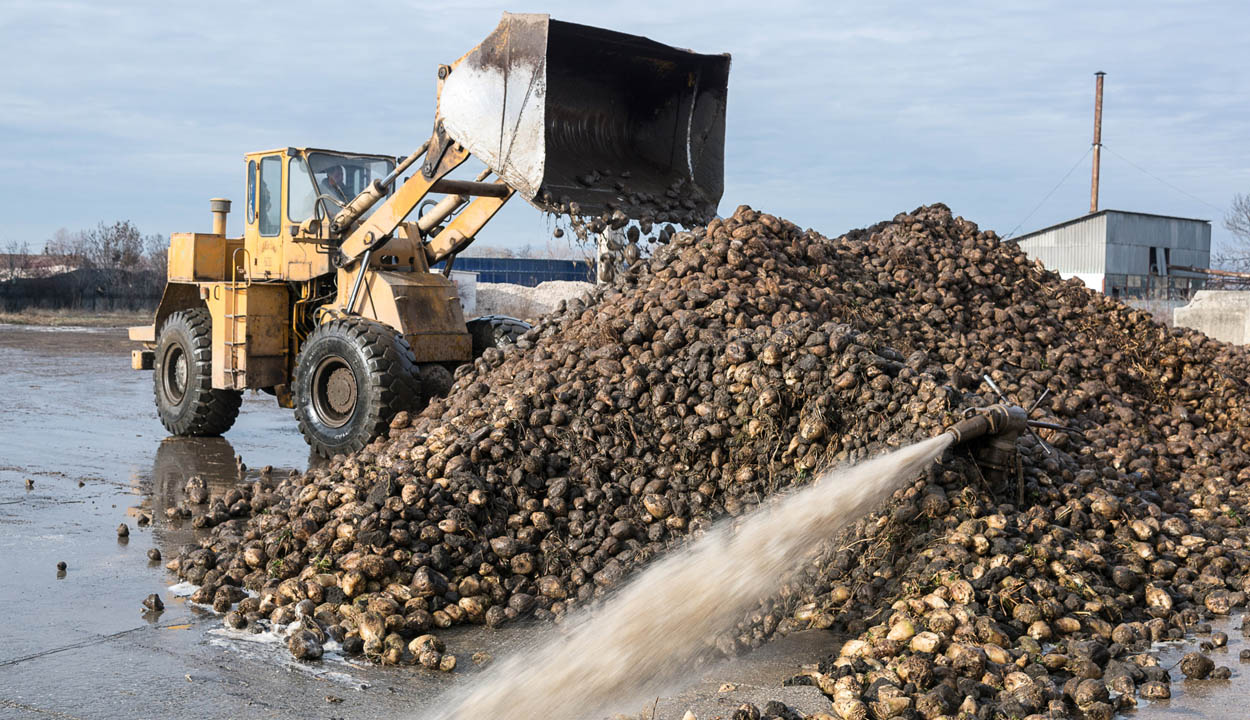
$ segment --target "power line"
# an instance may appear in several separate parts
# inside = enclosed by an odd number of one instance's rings
[[[1104,144],[1103,147],[1118,158],[1144,174],[1154,179],[1162,184],[1187,197],[1209,207],[1223,215],[1225,210],[1191,194],[1143,168]]]
[[[1073,165],[1063,177],[1019,223],[1006,235],[1004,239],[1011,238],[1020,227],[1031,218],[1034,213],[1043,206],[1046,201],[1063,185],[1070,176],[1084,160],[1088,156],[1092,150],[1092,145]]]

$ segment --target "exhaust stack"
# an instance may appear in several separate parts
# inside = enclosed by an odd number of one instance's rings
[[[210,207],[213,217],[213,234],[224,237],[226,235],[227,219],[231,204],[230,200],[222,198],[214,198],[210,200]]]

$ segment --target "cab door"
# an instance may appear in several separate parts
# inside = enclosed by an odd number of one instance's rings
[[[287,222],[283,250],[283,270],[287,281],[305,281],[330,272],[329,255],[323,251],[319,251],[316,243],[294,240],[298,235],[298,227],[307,220],[321,218],[322,214],[318,209],[318,191],[309,168],[307,151],[289,151],[285,160],[286,172],[285,217]]]
[[[247,262],[250,278],[256,281],[281,279],[283,264],[283,238],[285,210],[285,177],[283,151],[250,155],[247,159],[247,207],[244,239],[248,257]]]

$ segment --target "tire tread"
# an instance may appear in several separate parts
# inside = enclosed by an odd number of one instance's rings
[[[390,422],[399,411],[411,409],[417,402],[416,368],[415,357],[406,340],[391,328],[365,318],[347,317],[332,320],[318,327],[303,345],[307,349],[317,337],[334,334],[344,338],[356,347],[369,371],[366,387],[358,390],[357,400],[367,402],[365,421],[344,445],[329,446],[318,437],[305,403],[297,398],[295,412],[297,422],[304,437],[318,454],[328,458],[336,454],[358,451],[374,438],[385,433]],[[304,375],[312,369],[302,348],[296,362],[295,388],[305,386]]]
[[[187,393],[193,392],[191,413],[183,419],[171,420],[163,412],[159,413],[163,425],[174,435],[191,436],[219,436],[231,428],[238,416],[242,401],[242,391],[212,388],[212,349],[211,316],[207,308],[195,308],[172,313],[161,327],[161,335],[182,325],[186,328],[192,346],[189,350],[191,370],[188,379]],[[161,377],[154,368],[154,394],[158,408],[162,407]]]
[[[531,329],[530,325],[523,321],[512,317],[501,315],[484,315],[469,321],[467,325],[473,340],[473,355],[476,359],[489,347],[501,348],[517,341],[520,337]]]

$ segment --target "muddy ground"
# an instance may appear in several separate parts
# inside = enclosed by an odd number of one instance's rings
[[[130,371],[124,330],[52,329],[0,325],[0,579],[0,718],[261,717],[358,718],[425,716],[443,691],[473,678],[471,663],[451,675],[413,669],[351,664],[334,656],[316,664],[296,664],[283,647],[242,633],[227,633],[211,611],[192,605],[167,588],[177,580],[147,554],[154,547],[168,557],[194,538],[190,527],[172,527],[164,519],[164,508],[178,500],[187,476],[200,473],[217,489],[240,481],[234,457],[241,456],[251,477],[264,465],[303,471],[311,458],[289,412],[276,407],[268,396],[246,396],[240,420],[224,439],[168,439],[152,408],[150,374]],[[836,648],[837,639],[817,631],[790,637],[727,665],[692,672],[689,685],[656,702],[656,717],[677,719],[691,706],[701,719],[729,716],[738,703],[778,698],[806,712],[829,710],[823,697],[811,687],[779,687],[798,664]],[[1242,718],[1247,689],[1235,680],[1231,684],[1190,687],[1175,681],[1172,700],[1141,708],[1138,718]],[[500,654],[523,645],[533,634],[558,630],[510,625],[504,632],[470,628],[447,636],[449,650],[466,659],[478,649]],[[1233,640],[1218,662],[1236,667],[1242,645],[1236,617],[1227,629]],[[166,609],[157,616],[145,615],[140,601],[150,593],[160,593]],[[119,542],[115,528],[124,521],[131,531],[127,542]],[[1179,658],[1180,647],[1166,647],[1165,656]],[[138,525],[144,514],[155,518],[151,526]],[[719,692],[724,681],[736,685],[733,691]]]
[[[26,309],[12,312],[0,311],[0,325],[107,328],[114,329],[151,322],[152,311],[118,311],[96,312],[81,310],[60,310]]]

